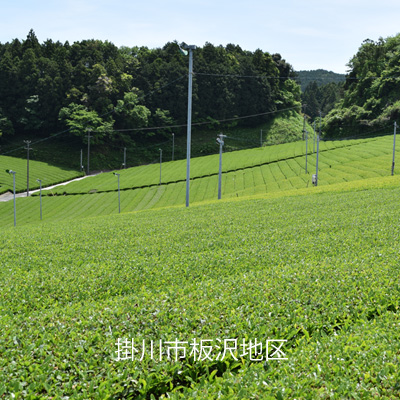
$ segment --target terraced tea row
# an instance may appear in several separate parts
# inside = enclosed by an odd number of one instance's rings
[[[177,398],[250,397],[275,398],[369,398],[375,395],[395,398],[399,395],[397,342],[399,300],[398,263],[400,224],[399,187],[352,192],[237,201],[112,216],[5,229],[1,230],[0,285],[0,393],[7,398],[68,396],[75,399],[130,398],[158,398],[164,394]],[[174,352],[151,353],[150,343],[192,343],[213,339],[213,357],[199,359],[180,352],[176,362]],[[287,361],[255,361],[266,352],[246,354],[242,340],[250,341],[285,340],[282,351]],[[134,339],[138,353],[120,353],[125,360],[117,361],[118,339]],[[215,357],[224,342],[229,339],[230,349],[222,360]],[[105,194],[67,197],[66,201],[113,195]]]
[[[30,160],[29,165],[29,185],[30,189],[40,188],[37,179],[42,180],[42,186],[48,186],[70,180],[83,175],[84,174],[78,171],[56,167],[39,161]],[[16,172],[16,191],[19,192],[26,191],[27,187],[27,161],[19,158],[4,156],[0,156],[0,194],[4,193],[8,191],[13,192],[13,177],[5,170],[12,170]]]
[[[248,150],[239,151],[223,154],[223,172],[226,173],[263,165],[304,156],[306,152],[305,142],[296,142]],[[117,172],[121,174],[120,185],[122,189],[130,189],[157,185],[160,181],[160,164],[153,164],[119,171]],[[52,193],[86,193],[112,191],[116,189],[116,179],[112,172],[102,174],[84,182],[76,182],[52,191]],[[218,174],[219,162],[218,154],[191,159],[191,178],[195,179]],[[352,148],[356,153],[364,150],[358,146],[365,145],[367,149],[373,148],[375,143],[383,148],[387,145],[390,152],[390,145],[384,140],[368,139],[361,140],[320,142],[321,155],[330,149]],[[166,162],[162,164],[161,183],[174,183],[186,180],[186,159],[172,162]],[[308,146],[309,153],[313,153],[313,144],[310,139]]]
[[[222,174],[222,194],[223,198],[259,195],[271,195],[282,191],[305,190],[312,192],[317,191],[311,184],[311,175],[315,170],[316,155],[308,155],[308,174],[304,174],[305,162],[305,157],[299,157],[265,165]],[[385,176],[391,181],[397,179],[389,176],[390,172],[391,155],[385,147],[381,148],[367,144],[361,146],[366,151],[361,153],[344,149],[336,149],[321,153],[319,163],[319,189],[332,185],[366,179],[375,179],[378,184]],[[46,221],[70,218],[81,218],[87,216],[106,215],[118,212],[118,192],[90,194],[88,195],[62,196],[48,196],[43,198],[43,217]],[[132,190],[122,190],[120,195],[121,207],[122,212],[136,211],[145,209],[175,206],[181,206],[185,204],[185,182],[158,185]],[[217,199],[218,176],[212,176],[192,180],[190,188],[190,202],[194,203],[213,200]],[[33,195],[31,199],[17,199],[17,216],[18,224],[33,222],[39,222],[39,199]],[[10,202],[0,204],[0,226],[5,226],[13,224],[13,206]],[[371,146],[369,150],[365,149],[366,145]],[[89,177],[86,182],[95,178]]]

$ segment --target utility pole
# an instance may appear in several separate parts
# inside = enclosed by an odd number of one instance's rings
[[[42,180],[38,179],[35,180],[39,183],[40,187],[40,220],[42,220]]]
[[[126,147],[124,147],[124,153],[123,160],[124,158],[123,165],[124,169],[126,169]]]
[[[305,112],[307,104],[303,104],[302,106],[304,115],[303,124],[303,141],[305,138],[305,124],[306,116]]]
[[[159,183],[161,186],[161,180],[162,174],[161,176],[162,170],[162,149],[159,149],[160,153],[160,179]]]
[[[29,153],[31,149],[30,147],[31,141],[27,140],[24,140],[24,142],[26,145],[25,149],[27,150],[27,197],[29,197]]]
[[[394,125],[394,131],[393,148],[393,153],[392,166],[391,173],[392,177],[394,175],[395,159],[395,146],[396,136],[396,132],[397,124],[395,120]]]
[[[90,136],[91,131],[89,128],[87,131],[88,148],[87,163],[87,175],[91,174],[90,173],[90,144],[91,134]]]
[[[83,166],[83,151],[81,148],[80,153],[80,171],[83,171],[84,167]]]
[[[121,212],[120,201],[120,174],[118,173],[114,173],[115,177],[116,175],[118,179],[118,205],[119,213]]]
[[[319,151],[319,143],[320,137],[318,134],[317,139],[317,147],[316,164],[316,173],[315,186],[319,185],[318,184],[318,167]]]
[[[319,122],[319,130],[318,141],[321,136],[321,125],[322,113],[320,109],[319,114],[320,117]]]
[[[306,137],[306,146],[305,163],[305,174],[307,174],[307,163],[308,159],[307,161],[308,153],[308,132],[307,130],[305,131]]]
[[[315,136],[316,128],[316,123],[314,119],[313,129],[314,128],[313,144],[313,155],[315,152],[315,142],[316,134]]]
[[[197,47],[194,45],[186,45],[182,47],[187,51],[182,51],[184,55],[189,54],[189,63],[188,86],[188,102],[187,125],[187,160],[186,183],[186,207],[189,207],[190,182],[190,164],[191,142],[191,135],[192,113],[192,91],[193,69],[193,51]]]
[[[221,198],[222,180],[222,151],[224,143],[224,138],[227,136],[220,133],[217,138],[216,140],[220,147],[219,152],[219,173],[218,178],[219,176],[218,183],[218,200],[222,199]]]
[[[15,176],[16,172],[11,170],[6,170],[6,172],[13,175],[13,192],[14,210],[14,226],[16,226],[16,185]]]
[[[263,131],[261,128],[260,133],[260,147],[264,146],[263,145]]]
[[[172,133],[172,161],[174,161],[174,133]]]
[[[318,184],[318,170],[319,152],[319,144],[321,133],[321,114],[322,114],[320,110],[319,113],[319,117],[320,115],[319,124],[319,133],[317,136],[317,146],[316,163],[316,171],[314,185],[317,186]],[[314,179],[314,176],[313,177]]]

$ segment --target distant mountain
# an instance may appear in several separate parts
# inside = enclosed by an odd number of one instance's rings
[[[295,71],[298,77],[297,79],[298,83],[300,83],[302,91],[304,92],[306,88],[310,83],[315,81],[319,87],[320,86],[333,82],[336,83],[345,82],[345,74],[334,73],[334,72],[321,69],[315,70],[309,70]]]

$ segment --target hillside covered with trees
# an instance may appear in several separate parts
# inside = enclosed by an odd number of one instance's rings
[[[345,81],[343,101],[324,118],[323,128],[327,136],[333,137],[342,136],[352,136],[359,134],[377,133],[384,130],[393,125],[394,120],[398,118],[400,113],[400,34],[386,39],[381,38],[377,41],[365,40],[348,65],[350,69]]]
[[[331,82],[320,86],[315,82],[311,82],[304,91],[301,96],[304,112],[314,120],[320,115],[320,112],[325,115],[332,110],[343,97],[343,83],[337,83]]]
[[[24,41],[15,39],[9,43],[0,44],[0,130],[3,136],[20,135],[33,140],[65,130],[82,137],[84,143],[87,129],[94,131],[93,143],[131,143],[144,141],[149,137],[162,137],[171,133],[169,129],[150,129],[154,127],[167,127],[186,124],[187,111],[187,91],[188,57],[182,54],[177,43],[167,43],[163,48],[151,49],[144,47],[116,47],[113,43],[96,40],[86,40],[72,44],[55,42],[49,39],[41,44],[32,29]],[[213,128],[218,121],[240,117],[236,123],[246,127],[270,120],[273,111],[296,107],[300,109],[300,88],[293,79],[294,73],[291,65],[278,54],[271,54],[258,50],[251,52],[232,44],[222,47],[208,43],[194,50],[193,121]],[[256,114],[260,116],[251,118],[241,118]]]
[[[343,97],[343,87],[345,79],[345,75],[321,69],[315,70],[304,70],[296,72],[296,80],[301,86],[302,93],[301,98],[303,108],[303,112],[309,116],[313,120],[319,116],[320,112],[325,115],[332,110]]]
[[[330,83],[334,83],[339,84],[345,81],[346,77],[345,74],[341,74],[326,70],[322,69],[318,69],[314,70],[304,70],[296,71],[297,78],[297,82],[301,85],[302,92],[304,92],[310,84],[315,82],[318,86],[322,86],[326,85]]]

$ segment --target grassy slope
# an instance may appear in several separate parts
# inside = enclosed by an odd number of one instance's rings
[[[220,131],[230,137],[226,144],[226,150],[231,151],[260,146],[260,130],[263,130],[263,144],[270,144],[284,143],[297,140],[302,137],[303,119],[301,115],[295,112],[285,112],[277,113],[275,118],[267,123],[251,128],[221,126],[214,129],[207,129],[193,125],[192,130],[192,147],[191,152],[193,157],[198,157],[218,153],[219,149],[215,142],[216,136]],[[83,148],[83,162],[85,169],[87,165],[87,146],[81,143],[79,139],[69,133],[34,143],[31,153],[31,159],[70,169],[79,168],[80,152]],[[127,146],[127,163],[129,167],[150,163],[159,159],[159,147],[163,150],[164,160],[171,160],[172,152],[172,135],[162,138],[154,139],[149,137],[148,142],[134,146]],[[108,170],[121,168],[123,161],[123,144],[110,144],[106,146],[91,144],[91,170]],[[17,136],[2,138],[1,152],[8,152],[15,157],[25,159],[26,155],[21,137]],[[186,129],[182,128],[175,131],[175,159],[186,159]],[[307,123],[307,128],[311,133],[312,129]]]
[[[291,111],[282,114],[273,119],[267,123],[264,129],[267,133],[264,142],[268,145],[272,145],[294,141],[296,141],[303,137],[303,125],[304,121],[302,116],[296,112]],[[305,127],[310,137],[314,134],[313,128],[307,121]]]
[[[316,154],[308,154],[308,175],[305,171],[304,141],[262,149],[248,150],[224,155],[225,170],[232,170],[223,174],[222,185],[223,198],[233,198],[256,195],[265,195],[270,196],[280,192],[291,192],[295,190],[314,192],[326,186],[366,179],[371,179],[374,185],[379,184],[384,177],[390,175],[391,149],[391,137],[383,137],[376,139],[323,143],[319,161],[319,188],[311,187],[311,175],[315,170]],[[78,192],[87,193],[91,191],[105,192],[88,195],[68,196],[48,196],[43,199],[43,214],[46,221],[117,213],[118,207],[117,178],[109,172],[101,176],[88,178],[59,189],[53,189],[51,193]],[[182,206],[185,202],[185,181],[151,186],[130,190],[121,190],[121,211],[125,212],[172,206]],[[190,203],[194,203],[217,199],[218,176],[214,175],[191,180]],[[148,166],[135,168],[121,172],[121,189],[128,189],[133,185],[159,179],[159,166]],[[39,221],[39,199],[34,197],[17,200],[17,223],[21,224]],[[193,170],[203,174],[215,173],[216,156],[193,159]],[[185,169],[183,161],[165,163],[163,170],[163,179],[172,181],[177,180]],[[0,203],[0,226],[7,226],[13,224],[12,202]],[[392,181],[389,176],[388,182]]]
[[[39,161],[30,160],[29,167],[29,185],[31,190],[39,187],[39,183],[35,179],[42,179],[42,187],[66,181],[82,175],[79,171],[64,167],[58,167]],[[16,191],[19,192],[26,191],[27,177],[27,161],[19,158],[4,156],[0,156],[0,194],[9,191],[13,191],[13,176],[6,172],[7,169],[12,170],[16,172]]]
[[[297,142],[227,153],[223,157],[223,172],[232,172],[256,166],[262,167],[275,162],[285,160],[290,163],[295,158],[295,162],[299,163],[299,168],[295,167],[295,175],[299,174],[305,165],[305,161],[302,157],[306,152],[305,141]],[[119,171],[121,175],[120,184],[122,189],[128,189],[160,184],[160,165],[158,163]],[[99,175],[88,180],[72,183],[61,188],[52,190],[51,194],[69,194],[111,191],[116,189],[116,179],[112,171]],[[347,148],[354,145],[366,144],[366,149],[376,146],[382,147],[382,152],[377,153],[381,155],[386,154],[385,149],[390,150],[385,140],[363,139],[362,140],[332,141],[320,142],[321,162],[323,163],[326,156],[325,151],[336,148],[340,154],[340,148]],[[200,178],[218,174],[219,160],[218,154],[191,159],[191,178]],[[161,180],[163,184],[184,181],[186,177],[186,160],[172,161],[162,163],[162,173]],[[310,140],[308,147],[310,166],[315,166],[315,153],[312,158],[314,143]],[[356,147],[347,158],[347,162],[355,157],[355,153],[361,153],[365,149]]]
[[[12,228],[1,231],[0,299],[0,393],[22,399],[22,390],[34,396],[77,399],[92,398],[150,398],[151,392],[157,397],[168,390],[173,398],[336,398],[398,398],[398,357],[399,295],[397,255],[400,251],[398,238],[400,234],[398,177],[386,177],[387,188],[343,192],[343,186],[319,195],[285,196],[277,198],[218,202],[184,208],[157,210],[106,217]],[[143,361],[115,361],[116,340],[124,337],[142,340],[240,339],[286,339],[285,351],[288,361],[252,362],[245,356],[236,363],[230,356],[227,363],[187,360],[183,362],[151,360],[148,351]],[[375,185],[382,185],[382,180],[372,179]]]

